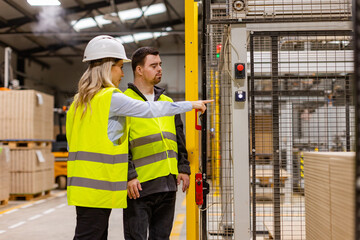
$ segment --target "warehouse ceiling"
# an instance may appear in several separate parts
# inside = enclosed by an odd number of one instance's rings
[[[18,56],[26,58],[47,68],[51,66],[47,62],[47,58],[57,58],[68,64],[73,64],[73,57],[80,57],[88,41],[95,36],[101,34],[107,34],[119,38],[124,44],[126,51],[131,52],[140,46],[149,45],[160,47],[164,44],[184,43],[184,1],[174,0],[108,0],[104,1],[96,0],[58,0],[61,4],[57,6],[33,6],[27,3],[31,0],[2,0],[0,4],[0,47],[10,47]]]

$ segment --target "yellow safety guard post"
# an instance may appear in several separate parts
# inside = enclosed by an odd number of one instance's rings
[[[199,170],[199,133],[195,128],[195,115],[194,110],[190,112],[186,113],[186,146],[189,158],[191,171],[189,189],[186,196],[186,230],[187,240],[195,240],[199,239],[199,209],[195,202],[195,175]],[[185,86],[186,92],[185,96],[186,100],[191,101],[198,100],[198,53],[199,55],[198,46],[198,8],[197,3],[192,0],[185,0]]]

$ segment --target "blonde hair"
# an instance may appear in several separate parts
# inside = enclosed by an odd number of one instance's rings
[[[111,67],[119,61],[119,59],[109,58],[105,58],[95,61],[91,61],[87,69],[82,76],[78,84],[78,93],[75,95],[74,100],[75,108],[75,112],[78,107],[85,106],[82,114],[83,117],[89,107],[91,111],[90,100],[102,89],[106,87],[115,87],[112,82],[111,71]]]

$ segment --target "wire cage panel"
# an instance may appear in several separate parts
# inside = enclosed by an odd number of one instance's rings
[[[340,21],[349,20],[352,13],[352,0],[229,0],[219,1],[212,4],[212,21],[230,20],[246,22],[258,22],[281,21],[320,21],[325,20]]]
[[[354,45],[351,31],[314,31],[303,29],[296,32],[261,32],[257,31],[249,33],[247,57],[247,71],[249,110],[249,141],[250,177],[249,182],[251,186],[250,197],[251,208],[250,213],[252,239],[304,239],[308,237],[306,222],[305,199],[306,177],[304,153],[314,151],[324,152],[329,151],[336,152],[353,151],[355,147],[355,109],[353,103],[353,51]],[[233,68],[230,53],[237,36],[228,37],[232,23],[242,23],[262,22],[349,21],[351,17],[352,0],[282,0],[222,1],[212,1],[209,9],[210,16],[207,22],[205,51],[206,59],[206,97],[216,100],[208,108],[207,116],[208,136],[208,153],[206,166],[208,179],[210,184],[210,192],[207,198],[207,205],[200,210],[206,212],[206,225],[207,233],[202,235],[200,239],[234,239],[234,229],[236,225],[234,214],[234,191],[238,191],[234,183],[234,174],[232,152],[232,94]]]
[[[353,53],[351,32],[345,31],[309,32],[256,32],[250,36],[249,47],[250,114],[249,118],[250,126],[250,156],[251,162],[250,175],[252,203],[251,211],[253,239],[271,238],[276,239],[306,239],[309,233],[305,223],[305,202],[306,176],[304,156],[304,152],[315,151],[349,151],[354,150],[355,111],[352,100],[352,77],[354,66],[352,62]]]
[[[206,50],[206,67],[207,95],[210,99],[214,99],[214,103],[208,106],[207,115],[208,136],[209,146],[207,166],[201,166],[208,168],[207,172],[207,176],[210,186],[210,192],[207,197],[207,207],[201,211],[206,211],[207,219],[206,225],[207,231],[207,235],[200,238],[203,239],[234,239],[234,195],[232,145],[232,104],[231,80],[229,76],[228,63],[229,50],[225,43],[229,33],[228,28],[218,25],[210,25],[206,38],[209,44],[205,46]]]

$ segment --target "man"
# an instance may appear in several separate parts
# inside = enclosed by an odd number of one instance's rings
[[[128,208],[124,210],[123,219],[125,240],[133,240],[152,239],[160,240],[165,239],[169,239],[172,227],[174,215],[177,186],[182,182],[182,191],[185,192],[189,186],[189,181],[190,169],[185,146],[185,137],[183,131],[183,124],[179,115],[174,116],[148,119],[134,118],[130,118],[129,141],[129,155],[133,158],[129,160],[128,185]],[[132,67],[134,75],[134,84],[130,83],[128,88],[125,92],[125,94],[135,99],[146,101],[173,101],[172,99],[163,94],[165,90],[155,86],[161,81],[162,75],[161,59],[157,50],[150,47],[142,47],[134,52],[132,58]]]

